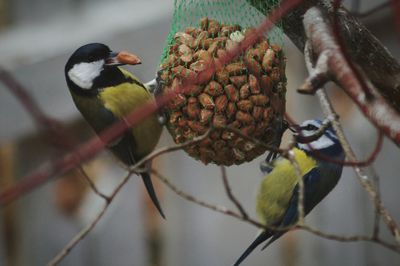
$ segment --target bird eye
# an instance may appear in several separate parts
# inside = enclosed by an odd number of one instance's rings
[[[318,127],[314,126],[316,125],[309,124],[305,126],[300,129],[311,131],[318,130]]]

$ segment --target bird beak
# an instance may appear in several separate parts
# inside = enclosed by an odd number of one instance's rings
[[[141,64],[141,61],[139,57],[133,54],[126,51],[123,51],[119,52],[111,52],[109,56],[106,60],[105,66],[116,66],[128,64],[129,65],[134,65]]]

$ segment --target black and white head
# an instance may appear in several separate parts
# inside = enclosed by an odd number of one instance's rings
[[[307,152],[317,151],[328,156],[335,156],[341,154],[343,151],[340,143],[336,134],[331,126],[328,126],[324,131],[320,137],[307,143],[307,142],[304,143],[298,142],[297,145],[299,148]],[[300,134],[298,134],[301,138],[306,139],[307,137],[314,136],[318,133],[323,125],[323,121],[316,119],[312,120],[307,120],[303,122],[300,126]]]
[[[123,76],[121,72],[117,67],[125,64],[134,65],[142,63],[136,55],[125,52],[114,52],[106,45],[99,43],[91,43],[80,47],[70,57],[65,66],[65,74],[68,86],[71,89],[78,93],[84,93],[86,92],[90,94],[94,93],[96,89],[107,86],[111,86],[117,84]]]

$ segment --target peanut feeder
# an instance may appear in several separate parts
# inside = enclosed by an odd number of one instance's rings
[[[267,38],[260,38],[253,46],[248,48],[245,52],[218,71],[205,82],[201,84],[193,84],[182,93],[178,94],[164,109],[167,116],[167,127],[175,142],[182,143],[204,134],[211,127],[215,128],[206,139],[185,149],[188,154],[206,164],[211,162],[220,165],[240,164],[249,161],[262,154],[266,151],[265,147],[257,145],[250,141],[221,126],[226,126],[234,128],[249,136],[265,143],[276,143],[281,137],[281,130],[276,130],[282,120],[285,109],[286,78],[285,73],[285,58],[280,47],[276,45],[269,45]],[[200,22],[200,28],[188,27],[185,31],[176,33],[168,54],[161,66],[162,70],[161,78],[164,82],[163,92],[175,89],[185,79],[191,79],[206,68],[212,60],[221,56],[243,39],[252,29],[243,30],[239,25],[227,25],[221,24],[214,20],[203,18]]]

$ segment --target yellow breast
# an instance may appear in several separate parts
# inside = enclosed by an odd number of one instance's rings
[[[130,113],[136,108],[150,101],[154,101],[154,99],[150,93],[143,87],[138,84],[126,82],[116,86],[104,88],[100,93],[99,96],[105,107],[113,113],[117,118],[122,118]],[[145,156],[154,149],[158,141],[162,128],[157,118],[157,114],[153,114],[148,117],[132,128],[132,133],[136,141],[135,154],[138,158]],[[125,70],[121,69],[122,72],[128,77],[136,80],[138,79]]]
[[[293,190],[299,181],[299,177],[296,173],[295,168],[289,160],[283,158],[275,161],[273,169],[263,180],[258,193],[256,210],[259,217],[260,221],[267,225],[272,225],[281,220],[288,206],[292,196]],[[295,155],[295,159],[300,169],[302,177],[311,170],[316,167],[316,162],[303,151],[294,147],[293,151]]]

